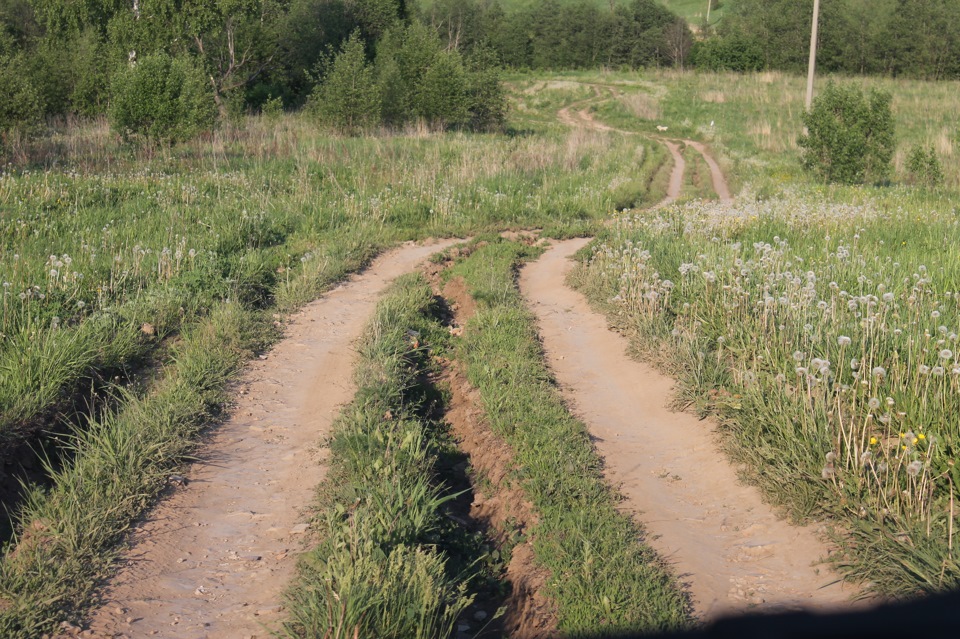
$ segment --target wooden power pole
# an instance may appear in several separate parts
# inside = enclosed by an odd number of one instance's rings
[[[814,0],[814,4],[811,34],[807,86],[805,105],[807,111],[810,111],[812,104],[814,79],[815,73],[817,44],[819,13],[820,0]]]

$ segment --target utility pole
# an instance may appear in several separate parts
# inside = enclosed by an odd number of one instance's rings
[[[814,4],[811,34],[807,86],[805,105],[807,111],[810,111],[812,104],[814,79],[816,62],[817,36],[818,32],[819,12],[820,0],[814,0]]]

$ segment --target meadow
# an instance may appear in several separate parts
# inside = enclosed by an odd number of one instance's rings
[[[730,206],[698,200],[696,189],[687,188],[688,201],[652,212],[629,212],[600,234],[572,281],[632,335],[637,353],[683,380],[677,405],[719,418],[727,451],[745,464],[752,479],[795,520],[832,520],[841,554],[835,559],[848,577],[884,594],[957,587],[960,569],[953,552],[958,433],[953,418],[957,408],[959,367],[956,363],[958,272],[956,268],[958,163],[953,150],[957,119],[954,85],[874,79],[856,82],[892,92],[899,142],[889,185],[834,188],[813,182],[801,172],[795,139],[801,130],[802,78],[767,73],[747,76],[663,73],[639,80],[618,75],[578,79],[597,88],[591,107],[601,119],[626,130],[650,130],[655,122],[670,127],[668,134],[706,139],[741,186],[738,200]],[[945,188],[912,187],[902,158],[913,145],[933,146],[944,165]]]
[[[953,546],[958,434],[953,420],[960,388],[960,271],[957,266],[956,84],[869,79],[859,82],[892,90],[899,136],[896,166],[889,185],[839,188],[815,184],[802,174],[796,152],[803,79],[775,73],[744,75],[653,72],[509,76],[512,108],[508,130],[502,134],[434,133],[420,127],[358,139],[327,135],[303,114],[251,116],[204,139],[171,148],[122,146],[101,120],[72,126],[23,147],[0,177],[0,438],[10,484],[25,482],[8,500],[10,530],[0,563],[0,629],[9,636],[34,636],[81,614],[108,573],[123,533],[163,489],[168,474],[188,461],[198,438],[228,408],[228,384],[246,359],[270,346],[284,317],[401,240],[539,227],[547,237],[598,235],[572,281],[632,337],[638,353],[681,378],[679,404],[720,419],[725,447],[769,497],[795,518],[832,521],[844,573],[886,594],[960,586]],[[509,423],[537,414],[584,446],[561,451],[596,469],[581,430],[551,393],[538,356],[529,317],[520,315],[511,273],[527,255],[521,247],[494,247],[459,268],[487,309],[475,319],[474,350],[459,355],[491,407],[516,407],[495,426],[522,445],[534,426],[514,434]],[[685,602],[640,548],[628,566],[611,566],[553,585],[569,629],[587,629],[603,611],[621,627],[667,628],[686,624]],[[657,127],[709,143],[740,192],[736,203],[724,206],[696,199],[709,193],[698,158],[688,154],[687,200],[648,212],[664,195],[670,162],[661,145],[645,137],[567,128],[556,121],[556,111],[574,103],[616,128],[653,136]],[[582,508],[599,543],[611,547],[640,535],[618,514],[591,472],[578,483],[553,486],[549,474],[568,475],[527,450],[542,485],[586,499],[554,503],[549,490],[535,498],[545,514],[543,552],[575,558],[586,549],[562,546],[571,507]],[[397,571],[418,569],[426,589],[444,592],[434,620],[445,629],[469,600],[428,551],[404,545],[396,554]],[[422,281],[402,282],[379,322],[421,323],[426,333],[439,331]],[[915,144],[934,145],[943,163],[947,185],[939,190],[911,186],[902,161]],[[404,427],[426,442],[393,470],[409,479],[431,472],[436,444],[425,416],[411,412]],[[406,344],[391,324],[366,346],[371,365],[407,360]],[[431,533],[443,498],[437,486],[414,482]],[[519,368],[503,368],[530,385],[511,388],[477,357],[482,352]],[[651,592],[652,610],[633,610],[617,597],[586,598],[608,592]],[[287,630],[300,634],[324,607],[308,600]],[[362,371],[379,411],[376,381],[383,376]],[[343,437],[370,434],[344,419]],[[376,480],[345,464],[341,476]],[[40,450],[30,469],[17,451]],[[623,208],[629,210],[610,227],[602,223]]]
[[[4,283],[0,332],[0,424],[8,486],[22,485],[4,498],[9,517],[0,573],[0,627],[8,636],[31,636],[80,613],[111,564],[116,541],[163,487],[170,472],[182,464],[205,427],[216,422],[230,400],[225,387],[244,360],[277,339],[279,320],[398,241],[433,236],[464,236],[487,230],[540,227],[557,236],[591,232],[620,196],[639,203],[661,197],[647,190],[659,165],[657,148],[554,126],[516,128],[500,135],[436,134],[420,129],[362,139],[329,136],[302,114],[251,118],[210,138],[172,148],[140,148],[121,145],[100,121],[69,128],[20,150],[23,169],[9,165],[0,179],[0,282]]]

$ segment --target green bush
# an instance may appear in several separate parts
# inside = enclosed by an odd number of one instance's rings
[[[805,168],[826,181],[853,184],[869,181],[880,182],[888,176],[895,145],[895,128],[891,106],[891,94],[874,89],[866,97],[859,88],[841,86],[831,82],[814,102],[811,110],[802,117],[808,132],[797,139],[803,151],[802,161]]]
[[[366,59],[365,45],[358,32],[354,32],[333,61],[322,83],[314,91],[311,97],[311,108],[325,125],[349,134],[355,134],[376,126],[381,122],[381,90],[376,81],[373,69]]]
[[[459,53],[455,51],[439,53],[425,72],[419,84],[416,99],[416,114],[435,128],[460,127],[467,123],[469,117],[466,73]]]
[[[216,122],[216,109],[211,89],[201,70],[189,60],[161,54],[144,58],[135,65],[116,75],[112,88],[112,100],[109,111],[111,125],[122,137],[140,136],[152,141],[173,142],[190,139],[202,132],[211,130]]]
[[[934,149],[930,147],[926,149],[920,145],[916,145],[912,150],[907,161],[907,168],[911,183],[920,184],[930,187],[937,187],[942,185],[944,181],[944,176],[941,163]]]
[[[6,147],[9,137],[18,133],[27,134],[34,132],[40,127],[44,111],[42,101],[38,92],[27,78],[18,59],[4,58],[0,57],[0,148]]]

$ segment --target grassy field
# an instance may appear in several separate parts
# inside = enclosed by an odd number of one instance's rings
[[[188,456],[197,434],[223,411],[225,385],[244,359],[276,339],[273,315],[298,308],[390,244],[413,238],[472,234],[488,230],[541,227],[558,236],[592,231],[618,199],[655,199],[650,180],[636,184],[636,176],[657,170],[657,147],[530,121],[503,135],[434,134],[421,130],[364,139],[330,137],[301,115],[253,119],[206,140],[170,149],[120,147],[101,121],[66,130],[23,151],[24,169],[7,168],[0,178],[0,281],[3,287],[0,341],[0,450],[16,473],[19,460],[10,456],[23,444],[46,451],[34,470],[22,474],[26,489],[8,505],[13,514],[0,565],[0,627],[4,636],[36,636],[62,619],[76,619],[113,560],[112,547],[163,486],[165,477]],[[196,387],[196,393],[181,391],[184,383]]]
[[[595,73],[510,77],[513,108],[509,132],[500,135],[434,134],[421,130],[357,139],[326,136],[302,115],[252,119],[187,146],[151,150],[119,146],[100,121],[65,130],[24,150],[22,167],[0,173],[0,452],[8,461],[23,443],[47,451],[16,502],[0,564],[0,629],[5,636],[36,636],[81,613],[110,567],[117,541],[189,455],[201,430],[216,421],[227,400],[224,389],[244,360],[276,340],[275,315],[298,308],[399,240],[537,227],[554,236],[601,234],[577,275],[577,283],[633,334],[638,350],[684,379],[683,402],[722,420],[730,453],[747,463],[757,483],[798,518],[832,516],[847,569],[882,591],[939,590],[960,580],[952,545],[958,437],[955,424],[960,319],[956,216],[960,163],[956,153],[956,83],[863,80],[892,91],[899,135],[894,185],[835,189],[810,182],[801,172],[796,152],[802,79],[783,76],[664,73]],[[607,230],[600,223],[616,209],[645,207],[661,199],[669,169],[662,146],[642,138],[569,129],[557,123],[556,111],[573,102],[621,129],[653,134],[656,125],[709,143],[742,192],[738,203],[728,209],[692,200],[651,214],[634,213]],[[551,592],[566,605],[565,629],[585,628],[601,609],[620,626],[669,627],[684,620],[680,600],[642,549],[631,560],[586,576],[595,581],[556,581]],[[460,267],[488,308],[477,318],[476,349],[497,358],[509,336],[485,330],[481,316],[508,322],[516,375],[538,363],[527,317],[515,317],[510,268],[522,255],[502,247],[486,253],[488,262]],[[583,559],[550,535],[571,507],[614,526],[629,526],[600,498],[543,504],[543,553]],[[427,567],[444,596],[435,619],[446,625],[468,597],[431,554],[404,543],[396,568]],[[906,186],[903,159],[914,144],[934,145],[945,167],[947,188],[933,191]],[[544,371],[536,369],[520,397],[492,395],[490,407],[516,404],[569,433],[582,427],[539,393]],[[465,353],[474,383],[486,393],[505,392],[489,370]],[[702,161],[689,156],[688,197],[709,194]],[[307,628],[325,600],[313,598],[290,627],[292,634]],[[650,609],[629,609],[618,594],[648,592]],[[398,296],[413,304],[423,283],[407,282]],[[596,494],[589,471],[571,495]],[[612,542],[596,527],[599,545]]]
[[[686,75],[666,72],[637,78],[616,75],[575,78],[597,86],[592,108],[600,118],[623,129],[645,131],[662,122],[672,134],[707,140],[743,186],[739,200],[730,207],[694,200],[651,213],[629,214],[600,236],[572,280],[632,336],[638,354],[684,380],[679,403],[721,420],[729,453],[746,464],[755,482],[797,519],[826,518],[834,522],[841,555],[837,561],[849,576],[886,595],[960,586],[960,567],[952,550],[960,436],[952,417],[958,407],[957,335],[959,331],[956,215],[960,169],[953,149],[956,121],[955,85],[871,79],[859,83],[892,91],[899,136],[893,184],[879,187],[829,187],[811,181],[801,172],[795,142],[802,102],[802,79],[779,74],[735,75]],[[948,184],[941,189],[909,187],[901,160],[913,144],[933,145],[943,162]]]

